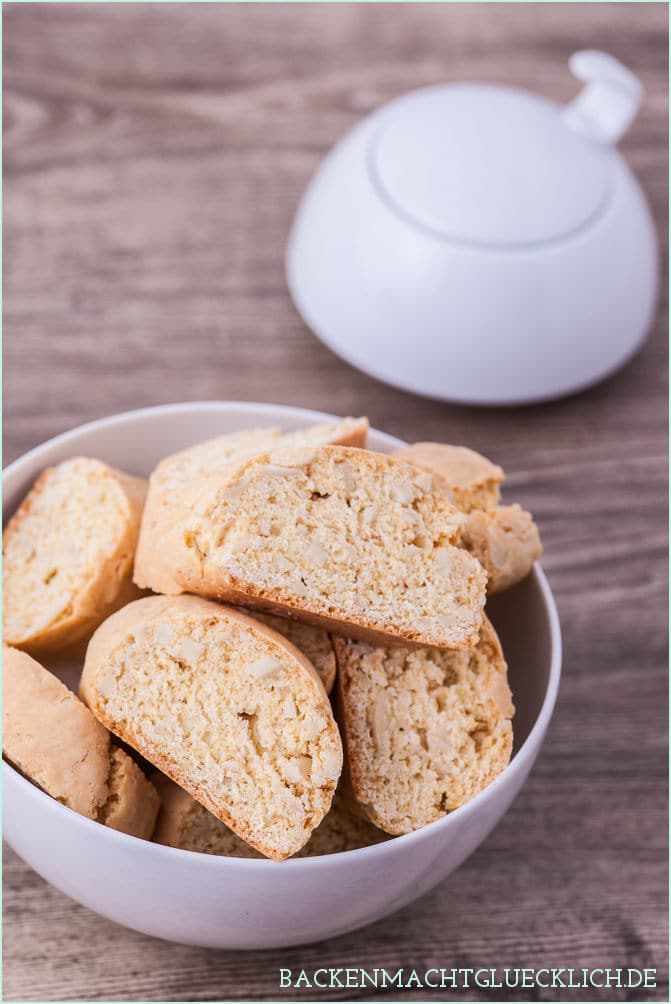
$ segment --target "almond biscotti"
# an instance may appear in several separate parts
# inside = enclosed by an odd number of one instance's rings
[[[331,693],[335,681],[336,671],[336,658],[332,640],[328,632],[318,627],[289,619],[285,617],[262,613],[258,611],[249,611],[253,617],[284,636],[303,653],[315,668],[327,693]]]
[[[477,639],[485,598],[485,574],[477,561],[457,545],[464,516],[453,507],[432,475],[381,454],[347,447],[323,446],[315,448],[278,448],[236,468],[202,480],[194,489],[190,518],[184,521],[178,546],[162,559],[184,591],[288,615],[366,640],[417,644],[459,649],[470,647]]]
[[[457,507],[467,514],[462,531],[462,545],[475,556],[487,572],[487,593],[492,594],[509,588],[524,579],[543,552],[538,529],[531,514],[517,504],[504,506],[500,505],[500,486],[504,477],[502,469],[474,451],[461,447],[435,443],[417,443],[409,447],[396,451],[394,455],[438,475],[443,479]]]
[[[268,857],[280,860],[299,851],[330,807],[342,764],[342,745],[326,693],[312,664],[282,636],[245,614],[193,596],[167,597],[154,596],[136,601],[113,615],[96,632],[89,643],[80,689],[81,695],[98,720],[181,786],[248,843]]]
[[[487,510],[474,510],[468,514],[462,533],[462,545],[481,563],[487,574],[487,590],[490,595],[512,587],[528,575],[535,561],[541,557],[542,547],[538,529],[530,513],[516,503]]]
[[[185,489],[209,471],[220,469],[271,447],[281,436],[281,429],[273,427],[243,430],[200,443],[164,459],[152,473],[150,477],[134,564],[134,579],[136,584],[143,583],[143,587],[163,594],[177,594],[182,591],[173,578],[169,563],[163,561],[163,555],[172,551],[180,539],[182,522],[190,513],[182,498]]]
[[[109,734],[79,699],[54,676],[24,652],[3,645],[3,709],[3,755],[30,780],[44,791],[76,812],[123,832],[146,839],[151,838],[159,807],[157,792],[138,767],[125,752],[111,744]]]
[[[225,435],[197,444],[164,459],[151,475],[135,562],[134,578],[137,584],[159,593],[175,595],[183,591],[173,575],[170,561],[162,558],[179,547],[184,519],[190,514],[192,487],[208,475],[238,464],[279,444],[294,446],[314,446],[327,443],[365,448],[369,421],[365,418],[345,418],[336,423],[320,425],[284,435],[279,427],[248,429]]]
[[[340,707],[350,787],[360,809],[374,824],[392,834],[406,833],[428,824],[464,804],[486,787],[506,767],[512,751],[512,717],[514,710],[507,681],[507,669],[496,632],[485,618],[477,645],[466,652],[449,652],[436,649],[377,648],[355,641],[336,637]]]
[[[455,505],[462,511],[467,513],[474,509],[488,509],[497,506],[500,500],[500,486],[504,478],[503,470],[478,453],[465,447],[429,442],[420,442],[395,451],[392,455],[438,475],[443,478],[449,487]]]
[[[380,843],[388,839],[388,835],[367,820],[349,811],[340,792],[336,791],[332,809],[315,831],[306,847],[299,853],[298,857],[310,857],[354,850]]]
[[[283,434],[279,446],[286,447],[300,446],[305,447],[327,445],[366,448],[369,428],[369,420],[365,417],[352,418],[348,417],[335,422],[301,429],[294,432]]]
[[[262,854],[244,841],[228,826],[204,807],[188,792],[159,771],[150,776],[160,795],[161,807],[152,840],[157,843],[186,850],[229,857],[250,858],[263,858]]]
[[[173,489],[198,477],[270,449],[275,445],[306,446],[326,444],[365,447],[368,430],[368,419],[362,418],[344,418],[338,422],[311,427],[291,433],[283,433],[280,427],[250,428],[227,434],[196,444],[166,458],[157,466],[154,480],[168,489]]]
[[[94,459],[74,458],[44,471],[7,525],[3,535],[3,634],[5,642],[37,655],[62,650],[87,637],[109,613],[140,594],[132,582],[132,570],[146,488],[144,480],[123,474]]]
[[[227,826],[195,800],[190,794],[163,775],[157,773],[152,779],[161,797],[161,808],[153,839],[157,843],[192,851],[229,857],[258,858],[262,856],[239,837]],[[336,791],[331,809],[313,833],[308,842],[295,856],[304,857],[337,853],[372,845],[387,839],[387,835],[367,821],[349,812]]]

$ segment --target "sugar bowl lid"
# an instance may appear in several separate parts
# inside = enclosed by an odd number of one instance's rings
[[[369,150],[369,171],[379,195],[390,207],[416,226],[445,239],[466,244],[511,249],[529,247],[562,240],[591,225],[607,204],[611,187],[612,144],[616,142],[636,114],[643,93],[639,80],[627,69],[607,54],[587,51],[574,54],[570,69],[587,84],[580,95],[567,106],[560,106],[540,96],[510,87],[462,83],[427,87],[405,95],[382,108]]]
[[[590,385],[624,364],[639,348],[653,320],[657,295],[658,251],[653,219],[635,175],[615,147],[636,114],[644,92],[636,76],[608,54],[591,51],[574,54],[569,65],[585,85],[576,98],[564,106],[529,92],[487,84],[449,83],[409,93],[376,110],[339,140],[313,177],[297,210],[286,250],[287,280],[295,305],[317,336],[350,364],[394,386],[440,400],[473,404],[510,405],[550,399]]]

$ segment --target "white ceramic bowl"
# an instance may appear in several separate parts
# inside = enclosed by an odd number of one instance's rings
[[[499,632],[510,667],[510,680],[516,706],[514,756],[505,771],[482,793],[465,806],[421,830],[368,848],[322,857],[277,862],[214,857],[153,844],[114,831],[78,815],[40,791],[3,761],[4,835],[13,849],[49,882],[80,903],[117,923],[160,938],[208,947],[242,949],[282,947],[321,940],[366,925],[408,904],[450,874],[473,852],[502,817],[523,784],[538,753],[553,710],[560,676],[561,640],[555,604],[543,572],[537,567],[525,582],[491,601],[488,610]],[[52,439],[11,464],[5,472],[5,516],[10,515],[43,467],[76,455],[92,455],[137,475],[146,475],[162,457],[199,440],[247,426],[277,424],[292,430],[331,418],[322,414],[288,407],[227,402],[208,402],[150,408],[95,421]],[[401,444],[397,439],[372,431],[369,445],[383,452]]]

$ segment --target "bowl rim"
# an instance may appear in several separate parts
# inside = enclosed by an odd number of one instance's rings
[[[25,777],[3,757],[3,775],[23,789],[26,797],[44,801],[45,811],[65,812],[64,822],[69,818],[72,825],[88,828],[92,838],[121,842],[130,848],[145,844],[143,853],[155,853],[167,861],[200,862],[200,867],[220,870],[233,867],[239,869],[278,868],[308,869],[324,865],[325,859],[334,865],[346,858],[392,854],[392,848],[407,847],[421,843],[427,831],[436,832],[441,828],[449,829],[455,819],[465,819],[506,785],[512,773],[523,769],[523,765],[531,757],[532,764],[537,743],[541,741],[553,713],[561,675],[562,651],[561,629],[555,601],[549,583],[540,563],[536,562],[531,572],[540,590],[547,616],[551,654],[547,686],[540,710],[523,743],[501,773],[475,797],[443,817],[406,834],[392,835],[379,843],[351,850],[301,858],[293,857],[280,861],[263,858],[241,858],[210,854],[159,844],[106,827],[60,803]],[[240,410],[271,415],[281,410],[312,420],[337,420],[338,416],[329,413],[288,405],[229,400],[223,401],[212,400],[158,405],[117,413],[73,427],[37,445],[11,462],[2,472],[3,481],[49,448],[63,445],[81,434],[123,425],[148,416],[173,415],[181,411],[196,412]],[[372,432],[403,445],[403,441],[372,427]]]

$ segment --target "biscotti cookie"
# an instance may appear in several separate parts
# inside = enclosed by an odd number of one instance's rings
[[[166,458],[157,466],[154,480],[161,483],[169,489],[173,489],[202,475],[222,468],[268,450],[275,445],[306,446],[326,444],[365,447],[369,424],[366,418],[345,418],[338,422],[316,426],[286,434],[278,427],[254,428],[227,434],[196,444]]]
[[[180,547],[183,523],[189,512],[192,486],[208,475],[240,463],[279,444],[310,446],[328,443],[365,447],[369,421],[365,418],[345,418],[339,422],[317,426],[284,435],[278,427],[248,429],[225,435],[197,444],[164,459],[151,475],[135,562],[134,576],[136,583],[159,593],[174,595],[184,591],[173,577],[170,563],[163,560],[163,556]]]
[[[324,446],[316,448],[281,448],[252,459],[236,469],[204,479],[194,490],[191,518],[183,523],[179,546],[161,560],[171,563],[171,573],[184,591],[293,616],[364,640],[424,644],[460,649],[476,642],[484,605],[486,576],[477,561],[456,545],[464,517],[449,502],[430,474],[381,454],[346,447]]]
[[[457,507],[467,514],[461,537],[462,545],[477,558],[488,574],[487,593],[492,594],[508,588],[525,578],[543,552],[538,530],[531,514],[517,504],[506,506],[500,505],[500,486],[504,476],[502,469],[493,464],[486,458],[466,448],[434,443],[417,443],[393,454],[423,469],[432,471],[444,480]]]
[[[151,838],[159,806],[159,799],[155,789],[125,752],[111,745],[109,734],[79,699],[55,677],[25,653],[3,645],[3,755],[33,783],[74,811],[126,833],[147,839]]]
[[[87,637],[109,613],[140,594],[132,582],[132,570],[146,488],[144,480],[123,474],[94,459],[74,458],[44,471],[5,528],[3,535],[3,634],[5,642],[35,654],[48,653],[66,648]]]
[[[487,590],[490,595],[509,588],[524,579],[543,552],[538,530],[531,514],[517,504],[513,504],[484,511],[475,510],[469,513],[462,532],[462,544],[481,563],[487,574]]]
[[[467,513],[474,509],[489,509],[498,505],[500,498],[500,486],[504,478],[503,470],[478,453],[465,447],[429,442],[420,442],[393,452],[393,456],[439,475],[448,485],[455,504],[461,511]]]
[[[152,837],[160,805],[160,800],[155,788],[132,758],[124,750],[112,745],[110,756],[110,772],[108,780],[109,795],[103,808],[101,821],[111,828],[148,840]]]
[[[307,428],[284,434],[277,445],[283,447],[303,446],[303,447],[327,445],[366,448],[369,428],[369,420],[365,417],[352,418],[348,417],[335,422]]]
[[[134,564],[134,581],[159,593],[176,594],[182,591],[172,577],[170,567],[163,562],[163,554],[171,551],[179,540],[181,523],[189,512],[182,499],[184,489],[209,471],[220,469],[267,449],[281,437],[281,429],[270,427],[244,430],[202,442],[168,457],[160,462],[150,477]]]
[[[358,849],[379,843],[388,839],[388,835],[366,819],[354,814],[348,810],[339,791],[336,791],[332,809],[315,831],[306,847],[299,853],[298,857],[309,857],[343,852]]]
[[[240,458],[253,455],[271,447],[273,442],[280,439],[283,431],[278,427],[262,427],[242,430],[213,438],[196,444],[167,457],[158,464],[152,476],[153,480],[161,484],[169,491],[189,482],[203,473],[223,467]]]
[[[160,772],[155,772],[151,778],[159,794],[161,806],[153,837],[154,842],[168,846],[209,854],[242,858],[263,858],[262,854],[245,842],[228,826],[203,806],[187,791]]]
[[[200,804],[187,792],[163,775],[156,774],[152,778],[161,798],[161,808],[153,839],[157,843],[192,851],[229,857],[248,858],[260,858],[260,854],[247,844],[228,827]],[[386,839],[387,835],[367,821],[350,813],[342,803],[341,797],[336,793],[330,810],[314,832],[307,844],[294,856],[305,857],[336,853],[371,845]]]
[[[477,646],[466,652],[450,652],[433,649],[378,648],[336,637],[340,705],[349,785],[359,807],[373,823],[392,834],[402,834],[428,824],[473,798],[505,768],[511,755],[513,706],[507,680],[506,665],[495,630],[485,617]]]
[[[318,627],[275,615],[267,614],[257,611],[249,611],[253,617],[284,636],[303,653],[314,666],[327,693],[331,693],[335,681],[336,671],[336,659],[332,640],[328,632]]]
[[[136,601],[113,615],[96,632],[89,643],[80,688],[81,696],[102,723],[185,789],[247,842],[267,856],[280,860],[297,852],[329,809],[342,764],[342,745],[326,693],[312,664],[282,636],[241,612],[189,595],[171,598],[155,596]]]

